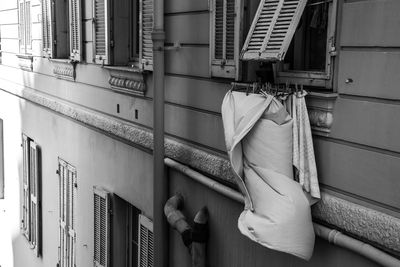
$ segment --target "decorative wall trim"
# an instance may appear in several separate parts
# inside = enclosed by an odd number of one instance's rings
[[[320,202],[319,202],[313,206],[313,217],[319,220],[339,228],[346,232],[350,233],[363,239],[379,245],[387,249],[400,253],[400,219],[394,217],[378,211],[359,205],[323,192]]]
[[[18,64],[20,68],[21,69],[27,71],[33,71],[33,56],[31,55],[27,55],[19,54],[17,55],[18,59]]]
[[[128,67],[113,67],[107,66],[109,67],[104,67],[109,70],[110,74],[109,83],[112,89],[115,91],[121,92],[134,95],[144,96],[146,92],[146,86],[144,80],[144,73],[140,71],[136,68]]]
[[[74,63],[69,60],[51,60],[53,65],[53,72],[56,78],[61,79],[72,81],[75,81],[76,75],[75,66],[76,68],[76,63]]]
[[[348,201],[337,197],[323,191],[321,201],[313,207],[313,214],[314,218],[341,229],[346,232],[383,247],[391,251],[400,252],[400,219]],[[2,82],[2,86],[2,90],[18,96],[32,102],[107,134],[121,138],[149,150],[153,150],[153,135],[151,131],[134,124],[64,101],[9,82],[7,88],[3,87],[6,82]],[[211,176],[216,177],[232,184],[234,183],[233,175],[226,155],[218,154],[213,154],[190,145],[179,142],[171,138],[166,138],[165,143],[166,156]]]
[[[331,130],[333,123],[333,114],[334,104],[337,97],[337,93],[320,93],[310,92],[306,98],[310,122],[313,133],[319,135],[328,136]]]

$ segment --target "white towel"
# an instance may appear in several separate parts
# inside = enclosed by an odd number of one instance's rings
[[[307,109],[305,99],[306,91],[305,93],[297,95],[293,93],[292,100],[292,109],[291,109],[293,120],[293,164],[297,170],[295,173],[295,178],[301,185],[304,191],[306,191],[311,197],[311,202],[314,203],[320,199],[320,192],[316,165],[312,138],[312,134]]]

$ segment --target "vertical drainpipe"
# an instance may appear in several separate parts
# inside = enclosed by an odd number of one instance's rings
[[[153,206],[154,238],[154,267],[160,267],[168,266],[168,225],[163,213],[163,208],[168,198],[168,182],[165,175],[164,168],[164,42],[165,38],[164,27],[164,0],[154,0],[154,14],[152,38],[153,44],[153,83],[154,87],[153,108],[153,138],[154,142],[153,157],[154,178],[153,179]]]

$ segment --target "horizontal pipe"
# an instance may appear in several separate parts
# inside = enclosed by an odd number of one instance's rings
[[[313,223],[315,232],[316,235],[339,247],[345,248],[351,251],[358,253],[366,258],[384,266],[392,267],[396,266],[400,266],[400,260],[368,244],[346,235],[336,230],[328,228],[317,223]],[[187,166],[173,160],[169,158],[165,158],[165,165],[178,171],[186,175],[192,179],[206,186],[215,191],[240,203],[244,204],[244,198],[240,193],[197,172]]]

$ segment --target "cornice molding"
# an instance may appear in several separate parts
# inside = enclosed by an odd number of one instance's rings
[[[144,96],[146,92],[146,85],[144,81],[144,73],[135,68],[127,67],[105,67],[109,70],[110,76],[108,81],[111,89],[115,91],[129,94],[134,95]]]
[[[17,55],[18,59],[18,64],[20,68],[21,69],[27,71],[33,71],[33,56],[31,55],[27,55],[19,54]]]
[[[54,74],[56,78],[61,79],[72,81],[74,81],[76,77],[76,73],[75,68],[76,64],[69,61],[63,61],[55,60],[51,60],[53,65],[53,74]]]
[[[338,95],[335,93],[320,93],[310,92],[306,98],[309,118],[311,126],[313,133],[318,135],[329,136],[334,119],[333,116],[334,105]]]

